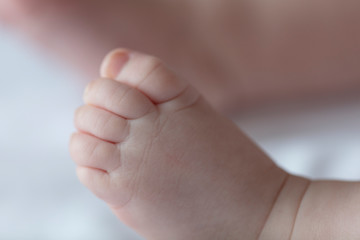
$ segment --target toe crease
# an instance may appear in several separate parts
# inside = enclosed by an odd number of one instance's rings
[[[159,62],[157,62],[147,74],[136,84],[133,86],[136,88],[140,91],[140,87],[143,83],[147,81],[148,78],[162,66],[162,64],[159,60]]]

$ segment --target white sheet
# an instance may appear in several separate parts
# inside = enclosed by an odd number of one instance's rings
[[[124,227],[111,213],[103,202],[99,200],[79,183],[75,174],[75,167],[70,158],[68,151],[68,139],[73,129],[73,112],[77,106],[81,106],[81,98],[83,86],[76,84],[76,76],[65,74],[63,70],[50,65],[44,58],[38,58],[36,54],[15,40],[0,32],[0,150],[0,217],[0,239],[13,240],[124,240],[134,240],[141,239]]]

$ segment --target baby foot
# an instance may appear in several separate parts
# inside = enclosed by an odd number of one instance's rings
[[[259,235],[269,216],[273,219],[271,210],[279,194],[290,191],[300,192],[292,195],[295,209],[300,199],[305,183],[287,175],[281,170],[229,121],[215,112],[189,84],[176,76],[158,59],[136,52],[125,50],[115,50],[106,57],[101,70],[103,77],[90,83],[85,92],[84,98],[86,105],[77,110],[75,122],[79,132],[72,136],[70,147],[72,156],[78,166],[77,173],[82,183],[107,203],[119,219],[149,239],[254,239]],[[285,221],[282,228],[291,229],[296,212],[281,219]],[[290,185],[297,188],[286,187]]]

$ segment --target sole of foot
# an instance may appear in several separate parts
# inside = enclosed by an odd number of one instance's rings
[[[116,49],[105,58],[101,71],[102,77],[90,83],[84,94],[85,105],[76,111],[75,123],[79,131],[72,136],[70,150],[73,158],[78,166],[78,176],[85,185],[108,204],[118,218],[148,239],[240,239],[252,239],[260,233],[279,193],[289,178],[287,173],[281,170],[238,129],[236,125],[213,110],[194,88],[171,71],[157,58],[125,49]],[[300,193],[293,198],[299,200]]]

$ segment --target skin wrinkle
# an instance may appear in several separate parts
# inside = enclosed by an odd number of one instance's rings
[[[142,165],[144,165],[144,156],[148,154],[149,150],[150,147],[147,147],[143,154],[144,155],[140,158],[138,159],[142,159],[137,167],[137,168],[135,171],[131,171],[135,173],[132,177],[130,181],[130,182],[134,184],[127,184],[131,187],[129,187],[130,191],[130,195],[126,202],[121,205],[122,206],[115,207],[111,207],[115,210],[119,210],[125,207],[137,194],[134,190],[136,189],[140,190],[143,189],[139,187],[140,183],[142,182],[137,179],[141,179],[140,169],[142,168]],[[121,158],[122,158],[123,154],[122,156],[123,151],[120,150]],[[113,174],[117,171],[112,171],[112,175]],[[122,144],[121,144],[122,146],[124,145]],[[134,186],[131,186],[132,185]]]
[[[119,143],[115,144],[116,145],[116,149],[120,152],[120,157],[118,167],[114,168],[111,172],[111,173],[119,169],[121,166],[122,165],[121,162],[123,158],[123,147],[124,143],[127,143],[131,135],[131,122],[130,120],[126,120],[127,124],[126,127],[127,133],[123,140]]]
[[[308,181],[307,186],[305,188],[304,193],[303,193],[299,203],[295,217],[295,218],[292,230],[290,236],[289,240],[292,240],[298,217],[300,210],[306,195],[309,191],[310,187],[311,187],[312,183],[311,181]]]
[[[142,160],[135,171],[135,176],[133,176],[132,181],[134,186],[129,187],[131,193],[129,198],[122,206],[118,207],[112,207],[112,209],[117,210],[119,210],[125,207],[131,200],[133,198],[138,194],[131,190],[137,189],[141,189],[139,186],[141,182],[142,181],[136,180],[141,178],[140,170],[147,160],[145,160],[149,157],[145,157],[150,154],[153,144],[154,141],[159,137],[160,133],[159,131],[155,131],[155,136],[151,137],[150,146],[149,144],[145,151],[143,151],[143,155],[139,158],[137,159],[142,159]],[[128,142],[131,135],[130,130],[131,132],[131,124],[132,122],[138,120],[136,119],[132,120],[128,120],[129,126],[130,124],[129,133],[125,141],[121,142],[118,146],[119,149],[120,147],[120,151],[121,159],[124,151],[123,147],[125,142]],[[159,122],[159,118],[160,114],[157,114],[157,119],[154,121]],[[112,173],[115,172],[114,170]]]
[[[123,100],[124,102],[125,97],[129,94],[134,91],[136,92],[139,89],[137,89],[130,87],[123,83],[120,84],[122,85],[115,87],[117,88],[111,88],[111,93],[109,93],[109,97],[107,97],[107,101],[104,103],[104,107],[88,103],[88,101],[84,101],[91,106],[95,106],[96,107],[107,111],[127,120],[134,120],[143,116],[138,117],[136,118],[132,118],[121,115],[113,111],[111,111],[112,107],[110,106],[116,106],[120,105]],[[151,105],[149,104],[147,111],[146,109],[146,114],[152,112],[148,110],[151,109]],[[125,85],[128,88],[124,91],[117,91],[120,89],[124,88]],[[122,94],[118,98],[114,97],[120,92],[122,92]],[[98,80],[104,80],[115,81],[113,80],[105,78],[101,79]],[[100,94],[97,90],[96,94]],[[118,100],[118,102],[114,101]]]
[[[126,124],[126,125],[124,129],[125,132],[126,130],[126,134],[122,137],[122,140],[118,143],[116,144],[120,144],[127,141],[127,140],[131,134],[130,135],[131,129],[131,122],[130,120],[126,120],[125,118]]]
[[[108,98],[104,105],[105,105],[105,108],[91,103],[90,104],[87,98],[90,94],[91,92],[91,95],[94,95],[94,98],[97,99],[100,93],[100,91],[97,91],[98,89],[102,89],[100,88],[93,85],[97,85],[99,81],[105,80],[105,79],[109,81],[113,81],[113,80],[105,78],[99,78],[89,83],[84,95],[84,102],[89,105],[92,106],[114,113],[112,111],[105,109],[108,108],[108,104],[109,100],[114,99],[112,98],[116,93],[120,92],[118,91],[121,87],[122,86],[117,86],[117,88],[111,88],[112,92],[110,93]],[[96,87],[96,91],[93,91],[91,90]],[[119,114],[115,113],[114,114],[118,115]]]
[[[167,122],[168,122],[170,117],[168,115],[164,115],[167,116],[163,119],[164,120],[160,119],[160,115],[158,115],[158,117],[155,122],[157,122],[153,125],[155,125],[157,130],[156,131],[155,138],[159,138],[161,134],[163,131],[163,130],[166,126]]]
[[[122,165],[123,154],[122,147],[125,141],[122,142],[118,144],[116,144],[117,148],[117,149],[120,153],[120,156],[118,160],[118,166],[115,168],[110,172],[109,171],[110,179],[115,179],[117,178],[113,176]],[[130,202],[133,197],[133,195],[132,191],[130,191],[131,193],[129,197],[125,202],[120,205],[122,206],[111,206],[113,205],[109,206],[115,211],[119,210],[123,208]],[[131,128],[129,128],[128,136],[125,138],[129,138],[131,130]],[[130,125],[129,122],[128,120],[128,125]]]
[[[143,168],[143,164],[144,166],[146,161],[145,158],[145,156],[148,156],[152,146],[153,142],[154,141],[150,141],[150,144],[143,153],[142,157],[141,157],[137,159],[141,159],[141,162],[140,160],[136,170],[132,172],[135,172],[135,176],[133,178],[132,182],[134,182],[134,187],[130,190],[133,194],[130,195],[133,197],[139,194],[137,193],[143,188],[139,187],[139,186],[141,182],[139,179],[141,179],[142,172],[139,170]],[[133,190],[137,189],[137,191],[136,192]],[[129,201],[130,203],[130,200]]]
[[[111,144],[115,146],[116,144],[109,141],[107,141],[97,137],[97,136],[92,135],[91,133],[86,133],[88,132],[81,131],[80,133],[94,138],[98,140],[100,140],[109,144]],[[96,149],[100,145],[96,145],[91,152],[91,154],[89,158],[90,160],[91,158],[94,153]],[[98,169],[107,173],[110,173],[111,169],[110,171],[103,169]],[[82,167],[84,167],[92,169],[94,167],[91,167],[83,165]],[[97,169],[99,168],[95,168],[93,169]],[[112,153],[115,154],[115,153],[116,152]]]
[[[167,114],[165,120],[161,121],[160,118],[158,120],[156,125],[160,128],[158,131],[159,132],[158,134],[160,137],[161,132],[163,132],[162,128],[163,129],[165,128],[168,121],[172,122],[171,118]],[[186,154],[189,150],[188,148],[187,151],[183,151],[183,153],[179,156],[177,157],[177,161],[183,162],[181,160]],[[176,118],[175,114],[179,112],[174,112],[172,115],[171,113],[172,117],[172,118]],[[195,135],[197,134],[193,131],[192,134]],[[193,146],[189,146],[189,148],[191,147]],[[161,116],[160,114],[159,117]]]
[[[111,107],[109,108],[109,106],[115,106],[121,105],[121,102],[123,102],[125,97],[129,92],[133,91],[133,89],[132,88],[128,88],[124,91],[119,91],[119,89],[123,88],[123,85],[119,85],[121,86],[117,86],[117,88],[112,89],[113,92],[111,93],[105,102],[106,109],[107,108],[111,109]],[[122,94],[120,95],[117,94],[120,92],[122,92]],[[118,98],[114,97],[116,96],[120,97]],[[125,118],[127,117],[123,116],[121,116]]]
[[[290,175],[291,174],[287,174],[284,178],[284,179],[278,191],[272,204],[269,212],[266,217],[262,227],[260,228],[261,230],[256,239],[259,240],[262,233],[271,214],[276,203],[277,203],[278,199],[287,183],[289,179]]]
[[[93,157],[95,153],[96,149],[100,146],[97,144],[91,148],[89,156],[89,159],[93,159]]]
[[[126,120],[127,119],[122,116],[113,112],[109,111],[108,109],[102,108],[102,107],[90,104],[87,104],[90,106],[101,110],[106,111],[106,112],[114,115],[121,118]],[[127,120],[126,122],[128,122]]]
[[[78,131],[83,134],[86,135],[87,135],[94,138],[98,140],[100,140],[107,143],[112,144],[117,144],[114,142],[112,142],[108,140],[104,139],[101,138],[95,135],[93,135],[93,134],[83,130],[79,129]]]
[[[183,91],[182,91],[174,97],[170,99],[163,103],[158,104],[159,107],[161,107],[161,106],[170,102],[177,99],[186,93],[186,91],[190,89],[192,87],[189,85],[187,85]]]
[[[106,112],[108,112],[124,120],[125,120],[126,124],[124,128],[122,129],[120,130],[122,130],[122,134],[121,139],[119,142],[112,142],[110,143],[117,144],[118,144],[123,141],[123,140],[128,134],[129,125],[129,121],[120,116],[116,114],[113,114],[113,113],[106,110]],[[104,125],[108,124],[106,123],[111,120],[111,117],[109,117],[109,119],[104,124]],[[126,132],[126,136],[122,136],[124,135],[124,132]],[[106,141],[105,139],[104,141]]]
[[[110,175],[113,171],[114,173],[114,170],[118,169],[121,165],[121,159],[119,156],[118,163],[118,164],[111,169],[107,170],[107,171]],[[115,148],[112,154],[112,158],[114,159],[117,158],[117,154],[115,154],[119,151],[117,150],[119,149]],[[116,146],[116,144],[113,145]]]
[[[102,129],[102,125],[103,126],[109,125],[111,119],[112,119],[110,115],[107,116],[105,120],[106,121],[102,121],[103,118],[99,115],[98,115],[95,121],[94,125],[94,129]]]
[[[133,193],[135,192],[130,190],[129,192],[130,192],[128,199],[126,199],[126,201],[122,203],[121,202],[121,206],[110,205],[109,203],[109,206],[113,209],[111,210],[118,211],[124,208],[130,203],[133,198],[135,194]],[[110,180],[115,181],[116,178],[110,177]],[[129,189],[136,189],[133,187],[129,187]],[[133,182],[135,181],[130,181]],[[130,183],[129,185],[131,185]]]
[[[197,97],[194,102],[189,105],[188,105],[176,110],[173,114],[179,113],[183,111],[186,111],[187,109],[191,109],[193,106],[201,102],[201,100],[203,100],[201,96],[200,95],[198,96]]]
[[[134,85],[134,89],[135,88],[142,92],[140,89],[140,87],[150,76],[152,74],[162,66],[162,62],[158,60],[154,63],[154,66],[152,66],[150,71],[143,77],[143,79],[136,84]]]
[[[108,172],[106,170],[93,167],[85,166],[79,166],[80,168],[84,168],[92,170],[98,171],[104,174],[108,174]]]

